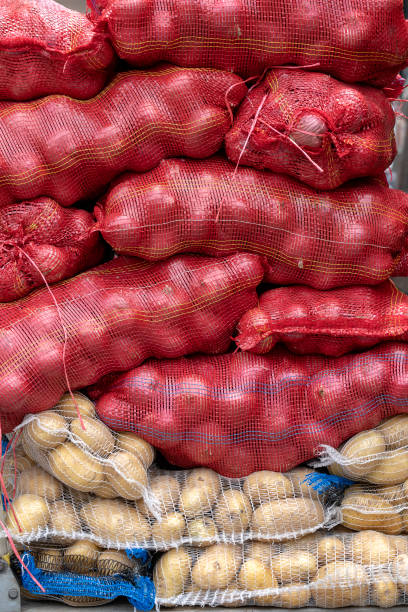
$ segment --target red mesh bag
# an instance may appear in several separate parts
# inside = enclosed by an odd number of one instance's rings
[[[347,85],[325,74],[286,69],[269,71],[262,83],[250,92],[240,107],[234,123],[225,140],[227,155],[233,162],[290,175],[317,189],[332,189],[353,178],[378,175],[390,165],[396,153],[394,134],[395,115],[390,103],[382,91],[363,85]]]
[[[276,284],[303,284],[323,289],[356,284],[378,284],[392,274],[407,233],[408,211],[408,196],[402,192],[389,189],[385,181],[378,179],[354,181],[332,192],[318,192],[288,177],[241,167],[234,171],[234,165],[222,158],[217,157],[202,161],[175,159],[163,160],[156,169],[146,173],[125,175],[117,180],[94,211],[98,221],[96,227],[117,252],[130,254],[149,260],[163,259],[180,252],[194,252],[220,256],[238,251],[251,251],[268,257],[266,281]]]
[[[394,269],[393,276],[399,276],[404,277],[408,276],[408,239],[407,239],[402,249],[396,268]]]
[[[18,424],[26,413],[42,411],[53,406],[67,389],[63,355],[65,345],[65,363],[70,384],[74,388],[80,388],[95,382],[108,373],[130,369],[149,357],[168,358],[196,352],[223,353],[230,347],[230,339],[241,316],[257,303],[256,286],[262,281],[263,271],[260,257],[240,253],[223,259],[202,258],[197,256],[181,256],[155,265],[131,258],[119,258],[55,286],[52,290],[58,309],[48,291],[43,288],[27,298],[0,307],[0,415],[3,431],[9,431]]]
[[[351,354],[338,358],[293,355],[284,348],[276,348],[268,355],[256,355],[244,352],[213,357],[202,356],[164,361],[153,360],[116,378],[107,385],[97,385],[92,394],[98,398],[96,409],[100,418],[116,431],[133,431],[159,449],[171,463],[185,467],[197,465],[208,466],[225,476],[238,477],[263,469],[285,471],[315,456],[319,444],[329,444],[334,447],[356,433],[374,426],[387,416],[408,411],[408,345],[389,343],[359,354]]]
[[[235,85],[229,97],[235,105],[243,98],[246,88],[239,76],[211,69],[186,69],[168,65],[163,65],[148,72],[137,71],[119,74],[111,84],[97,97],[85,102],[64,97],[52,96],[35,102],[18,104],[0,103],[0,206],[19,200],[45,195],[53,197],[64,207],[81,199],[97,195],[110,180],[125,170],[146,171],[158,164],[163,158],[182,155],[197,158],[210,156],[220,148],[231,122],[225,99],[226,91]]]
[[[44,285],[44,276],[48,283],[53,283],[70,277],[83,270],[99,263],[103,255],[103,246],[98,233],[94,231],[94,219],[90,213],[80,209],[64,209],[51,198],[39,198],[32,201],[7,206],[1,210],[0,221],[0,302],[12,301],[24,296],[37,287]]]
[[[235,340],[240,349],[258,354],[268,353],[278,342],[282,342],[293,352],[303,354],[317,353],[330,356],[339,356],[355,350],[364,350],[384,340],[408,340],[408,296],[401,292],[390,280],[376,287],[347,287],[324,292],[314,289],[300,286],[276,288],[261,294],[259,301],[259,305],[244,315],[238,325],[239,334]]]
[[[91,98],[102,89],[113,67],[114,53],[107,36],[95,30],[87,17],[76,11],[70,10],[51,0],[2,0],[0,10],[1,31],[0,36],[0,100],[29,100],[45,95],[58,93],[81,99]]]
[[[151,65],[163,59],[185,66],[210,66],[228,70],[247,76],[259,75],[266,68],[288,64],[306,65],[317,64],[321,71],[330,73],[345,81],[369,81],[379,85],[389,83],[400,70],[407,65],[408,51],[408,36],[402,0],[339,0],[335,2],[320,0],[193,0],[87,0],[102,31],[107,28],[118,55],[129,63],[139,66]]]

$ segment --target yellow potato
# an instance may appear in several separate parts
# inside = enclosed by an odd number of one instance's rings
[[[397,451],[393,451],[393,454],[389,454],[378,462],[376,468],[365,475],[367,481],[374,484],[385,485],[394,485],[404,482],[408,477],[408,451]]]
[[[345,496],[341,504],[341,514],[342,524],[346,527],[357,531],[369,529],[379,531],[392,535],[397,535],[401,533],[403,525],[402,518],[394,506],[384,499],[374,494],[366,493],[356,494]]]
[[[306,477],[310,474],[314,474],[314,470],[304,467],[298,467],[288,472],[287,476],[292,483],[295,495],[300,496],[311,497],[317,499],[319,496],[318,492],[311,487],[307,482],[304,482]]]
[[[252,514],[252,509],[250,501],[244,493],[236,490],[230,489],[222,493],[218,499],[215,509],[215,513],[214,517],[216,525],[221,532],[227,535],[244,533],[248,527]]]
[[[81,519],[88,527],[93,535],[116,542],[129,542],[133,546],[140,545],[142,548],[151,536],[151,529],[147,520],[138,511],[122,501],[118,500],[101,499],[95,498],[82,507],[80,514]]]
[[[317,607],[328,608],[334,608],[350,606],[364,606],[367,602],[368,591],[369,585],[367,576],[362,566],[348,561],[343,562],[333,562],[321,567],[316,574],[315,579],[311,584],[312,593]]]
[[[176,596],[183,592],[186,583],[189,577],[191,568],[191,562],[188,554],[185,548],[181,547],[177,549],[172,549],[164,554],[156,564],[153,573],[153,580],[156,590],[156,594],[157,598],[168,599]]]
[[[346,477],[346,474],[343,467],[339,464],[335,462],[334,462],[328,466],[327,467],[329,474],[330,474],[342,477]]]
[[[397,582],[398,586],[402,591],[406,595],[408,591],[408,554],[402,554],[397,557],[392,564],[391,568],[393,577]]]
[[[119,450],[124,450],[137,455],[147,470],[153,462],[155,453],[154,448],[146,441],[132,433],[117,433],[117,446]]]
[[[49,528],[53,534],[57,534],[60,536],[66,533],[68,538],[73,534],[81,529],[78,518],[75,513],[73,507],[66,502],[61,500],[59,500],[50,505],[50,515]]]
[[[15,450],[15,459],[12,453],[7,455],[5,460],[4,467],[5,472],[9,471],[12,477],[14,483],[14,474],[15,470],[20,473],[34,466],[34,462],[26,455],[22,448],[20,448]]]
[[[408,445],[408,415],[404,414],[401,414],[386,420],[377,427],[377,430],[381,432],[385,440],[388,449],[392,450],[393,449],[407,447]]]
[[[78,416],[77,406],[82,417],[88,417],[92,418],[95,417],[95,409],[92,401],[84,395],[78,392],[74,392],[73,395],[75,399],[75,404],[69,393],[65,394],[53,409],[66,418],[77,418]]]
[[[204,516],[193,520],[188,523],[186,532],[194,545],[198,547],[205,547],[215,542],[218,535],[217,527],[212,519]]]
[[[182,537],[184,533],[186,524],[183,515],[178,512],[173,512],[165,515],[162,520],[155,523],[152,528],[152,536],[156,544],[161,543],[174,546]]]
[[[43,497],[49,500],[55,500],[62,496],[63,488],[60,482],[59,482],[52,476],[39,467],[35,466],[23,471],[17,480],[17,490],[21,493],[29,493]]]
[[[270,567],[272,560],[274,554],[276,554],[276,549],[274,545],[268,542],[251,541],[247,545],[246,554],[246,558],[255,559],[259,560],[266,565]]]
[[[302,583],[293,583],[288,587],[284,587],[279,590],[278,594],[275,598],[275,605],[284,608],[298,608],[307,607],[309,601],[311,596],[309,585]]]
[[[45,411],[36,415],[24,428],[24,435],[26,444],[46,450],[54,448],[66,440],[68,433],[68,428],[67,423],[63,416],[53,411]]]
[[[159,505],[159,510],[163,515],[167,512],[173,512],[177,510],[180,494],[180,485],[175,477],[168,475],[160,475],[152,478],[149,484],[149,491],[151,495],[155,497]],[[143,499],[137,502],[138,509],[147,516],[150,516],[150,512]]]
[[[82,540],[76,542],[65,550],[64,561],[64,565],[71,571],[77,573],[88,572],[96,568],[96,564],[99,550],[98,546],[93,542],[89,540]]]
[[[291,552],[285,552],[273,557],[271,566],[274,574],[280,584],[284,584],[294,582],[302,582],[302,581],[310,583],[317,571],[317,562],[315,556],[309,552],[305,551],[295,551]]]
[[[243,490],[252,503],[257,505],[266,502],[283,498],[294,497],[294,489],[290,480],[283,474],[276,472],[264,470],[250,474],[245,480]]]
[[[193,487],[194,486],[203,486],[210,491],[214,499],[218,496],[221,490],[221,485],[220,478],[217,473],[212,470],[208,468],[196,468],[188,472],[185,484],[187,486]]]
[[[63,552],[61,549],[51,548],[46,548],[38,551],[36,555],[36,564],[38,568],[46,571],[58,572],[62,570],[63,564]]]
[[[279,500],[261,505],[253,512],[251,523],[251,530],[254,532],[259,532],[264,538],[266,534],[272,538],[276,538],[304,530],[310,528],[317,527],[323,523],[324,519],[324,514],[322,506],[318,501],[307,499],[296,498],[292,499]]]
[[[134,562],[128,558],[125,552],[113,550],[106,550],[99,553],[97,560],[97,566],[98,574],[102,576],[107,576],[122,573],[127,570],[133,570]]]
[[[234,578],[238,574],[241,563],[241,552],[240,547],[232,544],[215,544],[203,550],[203,552],[199,557],[192,569],[191,575],[193,582],[203,590],[207,590],[224,589]]]
[[[93,492],[96,496],[108,499],[113,499],[118,497],[118,496],[117,492],[113,489],[113,487],[104,480]]]
[[[333,536],[327,536],[322,538],[317,541],[317,557],[319,565],[325,565],[331,562],[336,561],[345,561],[345,550],[344,545],[341,539],[337,537]]]
[[[86,447],[90,451],[101,456],[105,457],[112,453],[114,449],[115,443],[114,437],[108,427],[100,421],[95,418],[84,416],[82,416],[82,422],[85,429],[82,426],[79,418],[74,418],[71,422],[70,427],[71,433],[74,437],[74,440],[79,439]]]
[[[397,605],[399,597],[398,589],[397,585],[390,574],[387,572],[382,572],[379,574],[375,573],[375,579],[373,580],[371,594],[371,604],[383,608],[393,607]]]
[[[394,536],[392,539],[392,543],[394,547],[396,556],[397,555],[408,554],[408,539],[406,536],[402,535],[403,536]]]
[[[48,458],[51,471],[59,480],[68,486],[83,492],[93,492],[103,481],[103,466],[97,459],[90,456],[71,442],[67,442],[51,451]]]
[[[109,463],[105,466],[107,474],[107,482],[113,489],[117,491],[118,495],[129,500],[136,500],[142,498],[143,490],[148,486],[148,478],[146,469],[140,459],[136,456],[126,451],[120,451],[111,455],[109,459]]]
[[[5,523],[10,532],[15,534],[31,532],[46,526],[50,517],[49,507],[43,497],[32,494],[23,494],[13,500],[12,508],[7,511]]]
[[[238,582],[242,588],[249,591],[253,591],[267,589],[274,589],[278,588],[278,583],[273,573],[269,567],[257,559],[248,559],[242,563],[238,576]]]
[[[376,487],[376,494],[384,498],[388,501],[394,506],[401,506],[405,505],[405,495],[403,487],[404,487],[404,484],[396,484],[398,485],[386,486],[380,486]]]
[[[385,440],[381,432],[374,430],[368,430],[357,434],[347,441],[341,448],[341,453],[345,459],[354,461],[354,463],[341,466],[342,470],[351,478],[358,480],[365,476],[376,468],[380,461],[379,455],[386,450]]]
[[[366,530],[355,534],[351,539],[350,544],[350,556],[354,561],[367,566],[386,564],[391,563],[395,556],[395,549],[391,538],[385,534],[370,530]]]

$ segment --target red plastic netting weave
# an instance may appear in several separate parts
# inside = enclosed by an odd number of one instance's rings
[[[248,353],[229,354],[213,357],[201,356],[170,360],[152,360],[92,390],[92,395],[98,398],[96,410],[102,420],[116,431],[133,431],[161,450],[170,462],[183,467],[198,465],[211,467],[220,474],[232,477],[243,476],[261,469],[285,471],[315,456],[319,445],[324,443],[335,447],[354,434],[374,426],[388,416],[408,411],[408,344],[387,343],[366,352],[337,358],[293,355],[283,348],[276,348],[268,355],[261,356]]]
[[[241,105],[234,123],[225,140],[227,156],[234,162],[287,174],[317,189],[332,189],[353,178],[379,175],[391,164],[396,152],[394,133],[395,115],[390,103],[383,92],[370,86],[345,84],[327,75],[296,70],[273,70],[268,73],[262,83],[251,91]]]
[[[106,35],[96,31],[86,16],[76,11],[70,10],[51,0],[2,0],[0,8],[0,100],[31,100],[45,95],[59,93],[86,100],[97,94],[103,87],[113,67],[114,59],[114,52]]]
[[[98,96],[86,102],[59,96],[52,96],[30,103],[0,103],[0,207],[19,200],[45,195],[55,198],[63,206],[70,205],[84,198],[98,195],[111,179],[126,170],[142,172],[155,167],[163,158],[182,155],[195,158],[207,157],[215,153],[222,145],[224,136],[231,123],[224,95],[233,86],[228,99],[234,106],[242,100],[247,90],[239,76],[211,69],[187,69],[163,64],[148,71],[134,71],[117,75],[113,82]]]
[[[7,206],[1,210],[0,221],[0,302],[12,301],[24,296],[37,287],[45,285],[38,268],[50,284],[70,277],[83,270],[99,263],[102,259],[104,249],[98,233],[94,231],[94,220],[91,214],[84,210],[63,208],[50,198],[39,198],[32,201]]]
[[[236,339],[237,345],[242,349],[258,354],[268,353],[279,341],[292,351],[301,354],[310,354],[317,353],[330,356],[339,356],[355,350],[365,350],[384,340],[408,340],[408,296],[401,292],[390,280],[376,287],[347,287],[324,292],[311,288],[299,286],[278,288],[267,291],[260,296],[258,307],[252,309],[244,315],[238,325],[239,334]]]
[[[196,352],[223,353],[229,348],[236,325],[243,313],[257,304],[256,286],[262,281],[263,269],[260,258],[254,255],[240,254],[221,259],[182,256],[154,264],[130,258],[119,258],[52,287],[52,292],[59,307],[58,312],[48,290],[42,289],[14,303],[0,305],[0,415],[3,431],[9,431],[18,424],[26,413],[43,411],[55,405],[68,386],[64,373],[64,331],[67,337],[65,345],[65,362],[71,387],[75,389],[94,383],[106,374],[135,367],[149,357],[168,358]]]
[[[408,53],[408,32],[404,17],[402,0],[338,0],[331,2],[323,0],[215,0],[87,0],[101,31],[108,30],[118,55],[133,65],[144,66],[164,60],[187,66],[210,66],[230,70],[248,77],[262,73],[264,69],[287,64],[308,65],[317,63],[321,71],[330,73],[347,82],[369,81],[379,85],[388,84],[407,63]]]
[[[407,233],[408,196],[402,192],[389,189],[385,181],[375,179],[355,181],[332,192],[318,192],[288,177],[241,167],[235,173],[234,165],[219,156],[208,160],[196,161],[173,159],[162,161],[157,168],[147,173],[125,175],[117,180],[94,211],[98,221],[96,227],[117,252],[130,254],[149,260],[159,260],[181,252],[195,252],[215,256],[241,251],[253,252],[268,256],[267,281],[276,284],[304,284],[323,289],[355,284],[378,284],[392,274]]]

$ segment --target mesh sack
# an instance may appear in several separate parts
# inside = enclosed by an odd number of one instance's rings
[[[329,72],[345,81],[370,81],[380,85],[388,83],[408,62],[408,37],[402,2],[398,0],[342,0],[330,5],[320,0],[295,0],[289,4],[283,0],[255,0],[248,2],[241,0],[201,0],[197,2],[174,0],[88,0],[88,4],[102,31],[108,30],[115,49],[120,57],[137,66],[151,65],[162,59],[186,66],[212,66],[251,76],[262,73],[264,69],[287,64],[314,65],[324,72]]]
[[[152,447],[132,434],[110,434],[115,446],[108,449],[105,436],[104,452],[94,450],[96,443],[101,441],[101,423],[84,416],[85,431],[80,430],[78,418],[72,418],[66,439],[56,443],[55,429],[56,417],[63,418],[60,410],[56,412],[42,412],[37,421],[28,421],[23,431],[22,445],[10,446],[3,465],[3,478],[8,492],[6,526],[17,542],[53,541],[66,542],[82,539],[91,540],[99,546],[120,548],[139,547],[154,550],[165,550],[185,544],[204,546],[218,542],[240,542],[256,539],[270,541],[294,538],[332,524],[337,514],[336,508],[341,497],[339,490],[332,488],[318,493],[309,482],[309,478],[321,475],[306,468],[297,468],[285,474],[269,471],[254,472],[244,479],[226,479],[206,467],[183,471],[167,471],[150,464],[153,458]],[[41,449],[38,443],[39,433],[43,443],[54,445]],[[14,501],[10,508],[8,501],[12,497]]]
[[[113,67],[114,53],[105,33],[97,32],[85,15],[68,9],[51,0],[2,0],[0,15],[2,26],[0,41],[0,100],[29,100],[50,94],[64,94],[75,98],[86,99],[93,97],[102,89]]]
[[[336,531],[310,535],[300,539],[279,544],[269,544],[253,542],[243,546],[220,544],[203,549],[184,547],[166,552],[156,563],[153,574],[157,604],[167,606],[213,606],[240,607],[244,605],[290,608],[301,608],[309,606],[323,608],[375,605],[383,608],[408,604],[408,537],[387,536],[372,530],[355,534]]]
[[[211,156],[220,148],[231,122],[225,99],[226,92],[234,85],[229,98],[234,106],[240,102],[246,91],[241,79],[233,74],[209,69],[185,69],[164,64],[147,72],[137,71],[119,74],[101,94],[86,102],[55,96],[24,104],[0,103],[0,205],[44,195],[52,196],[63,206],[71,205],[81,199],[97,195],[110,180],[125,170],[146,171],[158,164],[163,158],[182,155],[195,158]]]
[[[404,277],[408,276],[408,244],[406,241],[401,252],[398,263],[393,273],[393,276],[399,277]]]
[[[233,165],[220,156],[207,160],[163,160],[155,170],[142,174],[129,174],[119,178],[95,208],[96,228],[116,251],[151,260],[163,259],[180,252],[197,252],[219,257],[237,251],[253,252],[268,256],[266,281],[276,284],[303,284],[323,289],[356,284],[377,284],[392,274],[407,233],[408,201],[406,194],[389,188],[380,180],[355,181],[332,192],[320,193],[288,177],[241,167],[235,170]]]
[[[285,471],[314,457],[319,444],[328,444],[335,447],[352,435],[377,424],[384,418],[407,410],[408,345],[388,343],[360,354],[352,354],[337,358],[314,356],[296,356],[282,348],[276,348],[270,354],[262,356],[245,353],[228,354],[214,357],[201,356],[163,361],[152,360],[105,383],[101,382],[91,390],[93,397],[99,397],[96,406],[97,415],[115,431],[132,431],[158,448],[171,463],[184,467],[198,465],[207,466],[226,476],[240,477],[262,469]]]
[[[390,165],[396,153],[394,134],[395,115],[391,105],[382,91],[364,85],[346,85],[325,74],[283,69],[270,71],[262,83],[250,92],[240,107],[235,121],[225,140],[227,155],[232,161],[260,169],[266,168],[275,172],[288,174],[317,189],[333,189],[353,178],[378,175]]]
[[[202,258],[195,256],[181,256],[155,265],[130,258],[118,258],[53,287],[52,297],[45,288],[17,303],[3,304],[0,309],[0,415],[4,432],[8,432],[21,421],[25,414],[38,412],[54,406],[68,387],[67,377],[73,390],[92,384],[108,373],[126,370],[139,364],[149,357],[174,357],[196,352],[223,353],[229,348],[231,337],[242,314],[257,303],[255,287],[262,281],[263,271],[260,259],[254,255],[240,254],[221,259]]]
[[[7,206],[2,209],[0,219],[0,302],[13,301],[28,294],[34,289],[45,284],[42,274],[50,284],[71,277],[80,271],[98,264],[103,257],[103,247],[98,234],[93,228],[94,222],[92,215],[84,210],[74,209],[66,210],[50,198],[39,198],[32,201]]]
[[[355,350],[365,350],[384,340],[408,340],[408,297],[396,287],[392,281],[387,281],[375,287],[349,287],[325,291],[300,286],[276,288],[265,292],[260,297],[258,306],[245,313],[238,325],[238,335],[235,340],[239,349],[259,354],[269,353],[277,343],[281,342],[293,352],[301,354],[311,354],[315,353],[337,357]]]

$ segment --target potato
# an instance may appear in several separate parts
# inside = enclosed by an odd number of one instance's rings
[[[133,570],[134,566],[134,562],[128,558],[125,552],[113,550],[107,550],[100,552],[97,558],[97,566],[98,574],[102,576],[108,576],[120,573],[122,573],[127,570]]]
[[[155,523],[152,528],[152,536],[156,543],[170,544],[173,546],[181,539],[184,533],[186,524],[183,515],[178,512],[166,514],[163,519]]]
[[[297,499],[283,499],[264,504],[258,507],[253,513],[251,523],[251,530],[260,533],[263,537],[267,534],[272,538],[280,537],[314,527],[317,527],[323,523],[324,519],[324,514],[322,506],[318,501],[307,499],[295,498]]]
[[[48,458],[51,471],[59,480],[68,486],[83,492],[93,492],[102,482],[104,477],[102,464],[87,454],[81,449],[71,442],[67,442],[51,451]]]
[[[331,562],[336,561],[345,561],[345,550],[344,545],[341,539],[337,537],[333,536],[327,536],[317,540],[317,557],[319,565],[325,565]]]
[[[62,570],[63,564],[63,552],[61,549],[51,548],[46,548],[38,551],[36,555],[36,566],[40,569],[48,571],[58,572]]]
[[[203,590],[207,590],[224,589],[234,578],[238,573],[241,563],[241,548],[232,544],[216,544],[205,549],[198,559],[193,567],[191,575],[193,582]]]
[[[256,559],[260,561],[266,565],[270,567],[271,565],[273,555],[277,552],[274,545],[268,542],[264,542],[252,541],[247,544],[246,553],[245,558]]]
[[[310,474],[314,474],[314,470],[304,467],[298,467],[288,472],[287,476],[292,483],[293,489],[296,496],[300,496],[311,497],[317,499],[319,498],[319,493],[315,490],[306,482],[304,482],[306,477]]]
[[[53,409],[66,418],[78,418],[77,406],[82,417],[95,418],[95,409],[92,401],[84,395],[78,392],[73,393],[77,407],[76,406],[69,393],[64,394],[59,402]]]
[[[180,494],[180,485],[175,477],[168,475],[159,475],[151,479],[149,485],[149,491],[150,495],[155,497],[159,505],[159,510],[163,515],[167,512],[173,512],[177,510]],[[144,500],[139,500],[137,504],[139,510],[147,516],[150,516],[150,512],[145,503]]]
[[[86,447],[89,451],[99,455],[105,457],[113,452],[115,444],[114,438],[109,428],[100,421],[95,418],[84,416],[82,416],[82,422],[85,429],[83,429],[79,418],[74,418],[71,422],[70,426],[71,434],[80,440]]]
[[[347,477],[345,472],[343,466],[335,462],[334,462],[327,466],[327,467],[329,474],[330,474],[342,477]]]
[[[34,466],[22,472],[17,481],[17,490],[21,493],[29,493],[43,497],[49,500],[55,500],[62,496],[63,490],[62,484],[40,467]]]
[[[250,501],[244,493],[236,490],[230,489],[222,493],[218,499],[215,509],[214,519],[217,526],[221,533],[228,535],[244,533],[248,527],[252,514],[252,509]]]
[[[50,517],[50,512],[45,499],[37,495],[31,494],[22,494],[13,500],[12,510],[11,508],[7,511],[5,523],[10,532],[16,535],[20,533],[28,533],[46,526]]]
[[[408,446],[408,415],[404,414],[401,414],[386,420],[377,427],[377,430],[380,431],[384,438],[388,449],[391,450]]]
[[[271,566],[274,574],[280,584],[284,584],[294,582],[311,582],[317,571],[317,562],[315,556],[309,552],[305,551],[295,551],[291,552],[285,552],[273,557]]]
[[[351,606],[363,606],[367,603],[368,589],[369,585],[367,576],[362,566],[348,561],[342,562],[337,561],[321,567],[316,574],[315,579],[311,584],[311,590],[317,607],[332,608]]]
[[[403,525],[402,518],[394,506],[384,499],[374,494],[366,493],[356,494],[345,496],[341,504],[341,514],[342,524],[346,527],[358,531],[367,529],[380,531],[387,534],[393,535],[397,535],[401,533]]]
[[[5,462],[5,471],[7,468],[11,468],[11,472],[14,480],[14,468],[18,472],[22,473],[24,471],[34,466],[35,464],[24,452],[22,448],[15,450],[15,460],[13,454],[7,456]]]
[[[274,589],[278,588],[278,583],[273,573],[269,567],[257,559],[248,559],[242,563],[238,576],[238,582],[243,589],[251,591],[266,589]]]
[[[215,542],[218,535],[217,527],[212,519],[204,516],[196,519],[189,522],[186,531],[195,547],[205,547]]]
[[[397,451],[393,451],[393,454],[389,454],[378,462],[376,467],[365,476],[366,480],[373,484],[386,485],[394,485],[404,482],[408,477],[408,450],[404,451]]]
[[[293,539],[289,539],[280,543],[280,547],[283,552],[291,552],[295,550],[301,550],[311,552],[315,554],[317,547],[317,543],[318,541],[316,531],[305,535],[299,534]]]
[[[93,542],[89,540],[82,540],[76,542],[65,550],[64,561],[64,565],[71,571],[77,573],[88,572],[96,568],[96,564],[99,550],[98,546]]]
[[[100,499],[95,498],[83,506],[80,512],[81,519],[88,527],[94,536],[118,542],[130,542],[132,546],[143,545],[151,536],[151,529],[149,523],[143,515],[129,505],[119,500]]]
[[[253,504],[259,504],[283,498],[294,497],[294,490],[291,482],[286,476],[280,473],[271,471],[264,470],[250,474],[244,481],[243,491]]]
[[[155,452],[154,448],[146,441],[132,433],[117,433],[117,448],[120,450],[124,450],[133,454],[139,457],[146,469],[153,463]]]
[[[217,498],[221,490],[221,485],[220,478],[218,474],[212,470],[208,468],[196,468],[191,470],[186,479],[185,486],[193,487],[194,486],[203,486],[209,490],[214,498],[214,500]]]
[[[284,608],[298,608],[307,607],[309,601],[311,596],[309,585],[302,583],[294,583],[287,587],[281,588],[275,598],[275,605]]]
[[[386,564],[391,563],[395,555],[395,550],[391,538],[384,534],[375,531],[367,530],[355,534],[350,541],[350,556],[354,561],[366,566]]]
[[[370,603],[381,608],[386,608],[396,606],[398,602],[399,596],[397,585],[390,574],[387,572],[381,572],[380,574],[376,573],[372,584],[371,597]]]
[[[99,486],[94,489],[93,493],[97,496],[108,499],[113,499],[118,497],[117,493],[110,484],[104,480]]]
[[[109,464],[106,465],[107,479],[108,484],[122,497],[129,500],[136,500],[142,498],[143,490],[148,486],[148,478],[146,469],[140,459],[136,456],[126,451],[120,451],[111,455],[109,459]]]
[[[79,520],[74,511],[73,507],[64,501],[63,500],[59,500],[50,505],[50,515],[49,528],[51,531],[60,535],[66,533],[68,538],[76,532],[80,530]]]
[[[233,580],[226,588],[223,592],[223,598],[222,607],[232,608],[236,608],[248,605],[248,596],[245,596],[240,585],[237,580]]]
[[[156,564],[153,573],[153,580],[156,590],[156,594],[157,598],[165,599],[174,597],[183,592],[185,585],[190,574],[191,562],[188,554],[184,546],[177,549],[172,549],[164,554],[162,556]]]
[[[402,554],[397,557],[393,562],[391,566],[392,575],[397,582],[398,586],[402,591],[405,595],[408,591],[408,554]]]
[[[404,498],[405,494],[403,489],[404,485],[398,484],[397,485],[387,486],[380,486],[376,488],[376,494],[384,498],[388,501],[394,506],[402,506],[405,502]]]
[[[374,430],[368,430],[357,434],[348,440],[342,447],[340,452],[346,460],[354,460],[354,463],[341,466],[342,470],[352,479],[358,480],[376,468],[380,461],[379,454],[386,451],[385,441],[381,432]]]
[[[66,440],[68,433],[68,428],[67,423],[63,416],[53,411],[45,411],[36,415],[24,428],[24,432],[25,442],[29,445],[36,446],[41,449],[46,450],[54,448]]]
[[[392,541],[393,547],[394,545],[395,555],[408,554],[408,539],[406,536],[402,535],[403,536],[393,536]]]

